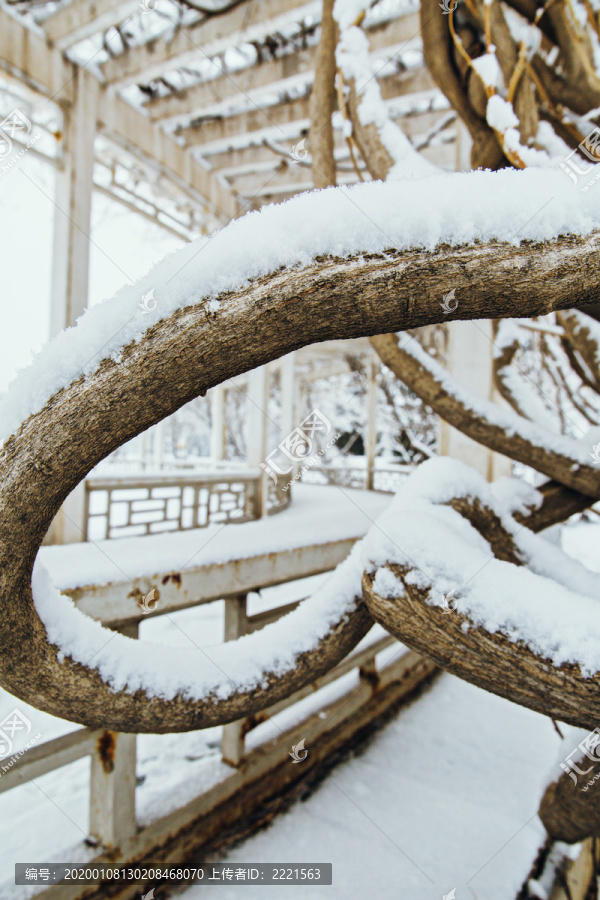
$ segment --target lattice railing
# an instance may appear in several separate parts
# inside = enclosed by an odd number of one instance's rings
[[[141,536],[163,532],[201,528],[213,523],[245,522],[258,518],[260,513],[260,474],[253,470],[233,474],[209,473],[193,476],[180,473],[156,476],[116,477],[94,477],[86,480],[85,515],[85,539],[100,540],[110,538]],[[283,508],[284,504],[274,502],[274,508]]]
[[[302,473],[302,481],[307,483],[324,484],[335,484],[343,487],[365,489],[367,481],[367,471],[365,466],[321,466],[312,468]],[[392,493],[398,489],[406,477],[410,474],[412,467],[375,467],[373,474],[373,490]]]

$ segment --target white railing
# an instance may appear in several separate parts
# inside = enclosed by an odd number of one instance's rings
[[[85,481],[84,540],[98,540],[138,536],[199,528],[215,523],[245,522],[260,518],[262,511],[262,477],[259,469],[188,474],[182,472],[127,476],[91,476]],[[270,482],[266,502],[266,514],[280,512],[290,504],[291,492],[283,492]]]
[[[325,465],[311,468],[302,473],[302,479],[305,483],[324,484],[333,484],[348,488],[366,489],[370,479],[373,490],[392,493],[396,492],[408,475],[414,470],[414,466],[406,465],[375,466],[371,474],[365,465],[358,462],[353,465]]]
[[[332,731],[349,721],[351,727],[378,712],[377,703],[371,708],[369,699],[374,691],[398,684],[406,694],[432,673],[435,668],[411,651],[400,650],[386,666],[377,669],[376,655],[396,641],[387,635],[365,643],[319,680],[255,716],[224,726],[222,733],[222,758],[231,768],[231,776],[215,784],[181,808],[141,829],[136,821],[136,736],[89,728],[78,730],[33,747],[0,778],[0,794],[88,755],[91,759],[89,803],[89,833],[98,843],[97,850],[90,849],[87,863],[114,860],[117,847],[119,864],[173,853],[172,844],[178,834],[184,834],[181,846],[188,851],[190,823],[197,823],[197,845],[203,830],[209,835],[220,827],[217,813],[238,793],[269,773],[277,773],[286,762],[292,743],[303,736],[326,747]],[[160,580],[160,602],[152,617],[225,599],[224,640],[231,640],[264,627],[297,606],[297,601],[254,615],[247,615],[247,593],[333,570],[348,554],[356,538],[350,538],[236,560],[235,565],[213,564],[152,576],[152,581]],[[68,592],[79,609],[121,633],[137,638],[141,615],[137,600],[150,589],[151,580],[145,577],[129,581],[86,587]],[[276,739],[247,750],[246,737],[263,722],[354,670],[358,670],[358,685],[315,713],[314,706],[293,729],[286,730]],[[90,892],[90,888],[62,885],[44,889],[44,897],[70,900]],[[137,885],[119,896],[131,896],[140,889]],[[268,785],[279,783],[275,774]]]

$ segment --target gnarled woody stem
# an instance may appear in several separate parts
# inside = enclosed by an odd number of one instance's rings
[[[149,698],[144,691],[114,693],[95,670],[67,659],[61,664],[34,607],[31,592],[32,567],[43,536],[64,499],[100,459],[214,385],[313,342],[356,337],[432,324],[444,318],[438,302],[448,282],[460,289],[460,318],[545,314],[556,309],[600,301],[595,253],[600,237],[586,238],[562,238],[551,244],[513,246],[499,243],[428,251],[405,251],[348,259],[321,259],[304,267],[264,277],[240,292],[221,295],[219,313],[209,316],[202,304],[183,308],[150,327],[138,341],[125,348],[119,360],[105,359],[92,375],[80,378],[52,397],[43,409],[31,415],[4,445],[0,457],[0,477],[4,485],[0,521],[0,684],[15,695],[53,714],[85,724],[106,726],[119,730],[163,732],[195,729],[251,714],[309,682],[342,658],[368,627],[368,614],[359,606],[354,621],[338,623],[318,646],[283,677],[265,671],[266,688],[236,691],[225,701]]]
[[[497,411],[502,420],[496,421],[482,412],[486,402],[474,396],[472,406],[465,398],[465,392],[448,373],[428,358],[427,365],[408,348],[402,349],[395,334],[372,337],[371,342],[385,365],[439,415],[463,433],[493,450],[532,467],[563,485],[588,497],[600,499],[600,467],[574,460],[580,455],[580,447],[573,441],[573,457],[552,447],[553,436],[512,411]],[[533,441],[530,435],[536,432],[539,439]],[[566,448],[567,440],[563,439]]]
[[[536,654],[522,641],[511,640],[499,631],[491,632],[480,626],[475,626],[468,616],[455,610],[448,616],[442,607],[426,602],[434,585],[424,585],[421,578],[412,578],[413,566],[399,566],[391,562],[387,566],[402,582],[404,590],[402,597],[381,596],[374,588],[375,572],[366,572],[363,577],[363,597],[374,619],[399,640],[454,674],[482,688],[526,707],[573,725],[589,728],[600,720],[600,693],[597,676],[584,679],[578,665],[569,664],[555,665],[548,659]],[[462,498],[450,504],[475,525],[480,534],[491,540],[496,557],[517,565],[521,564],[519,551],[512,538],[493,511],[477,500]]]

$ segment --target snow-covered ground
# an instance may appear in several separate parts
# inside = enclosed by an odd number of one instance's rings
[[[555,768],[560,741],[549,720],[443,674],[421,699],[399,713],[371,742],[365,752],[335,768],[307,801],[295,804],[270,827],[232,850],[227,860],[243,862],[333,862],[334,884],[327,895],[357,900],[373,893],[380,899],[439,900],[455,888],[455,900],[513,900],[545,836],[536,814],[545,779]],[[75,861],[92,857],[95,851],[82,843],[88,832],[89,760],[83,760],[0,795],[0,815],[6,824],[0,849],[0,897],[14,900],[27,890],[14,887],[14,862]],[[141,823],[151,822],[231,772],[220,760],[220,728],[186,734],[138,737],[138,815]],[[175,645],[187,639],[210,644],[220,639],[224,623],[221,602],[144,622],[143,638]],[[595,571],[600,571],[597,552],[600,524],[581,523],[564,530],[563,548]],[[73,725],[39,712],[2,692],[0,699],[1,716],[18,706],[44,741],[73,729]],[[306,595],[327,575],[273,590],[250,598],[251,613]],[[267,723],[248,735],[249,747],[271,737],[272,724]],[[328,700],[353,683],[354,673],[327,688]],[[277,720],[281,728],[301,716],[303,707],[294,707]],[[221,886],[220,898],[238,897],[239,887]],[[280,888],[270,894],[284,900],[297,888]],[[305,886],[302,895],[312,897],[327,889]],[[199,891],[198,886],[181,890],[189,900]]]
[[[358,900],[372,896],[382,900],[440,900],[455,887],[457,900],[514,900],[544,839],[544,830],[536,815],[544,779],[556,756],[559,740],[549,720],[444,674],[423,697],[401,712],[372,741],[365,752],[335,768],[307,801],[297,803],[271,826],[233,849],[224,861],[235,863],[333,863],[333,887],[277,887],[272,896],[280,900],[300,895],[304,898],[330,897]],[[219,900],[247,897],[244,886],[220,886]],[[199,886],[181,891],[187,900],[200,896]]]

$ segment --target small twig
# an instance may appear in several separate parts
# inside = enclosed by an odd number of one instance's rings
[[[558,724],[554,718],[551,718],[551,721],[554,728],[557,733],[561,739],[564,739],[564,736],[559,727]]]

